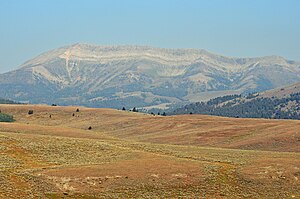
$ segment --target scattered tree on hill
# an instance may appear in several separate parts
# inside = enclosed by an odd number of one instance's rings
[[[92,127],[90,126],[89,125],[88,130],[92,130]]]
[[[80,111],[77,107],[76,112],[80,112]]]
[[[28,113],[30,115],[32,115],[33,114],[33,110],[29,110]]]
[[[163,112],[162,116],[166,116],[166,114],[167,113]]]
[[[124,106],[122,109],[124,112],[126,110]]]
[[[138,112],[138,110],[135,106],[132,111],[134,112]]]

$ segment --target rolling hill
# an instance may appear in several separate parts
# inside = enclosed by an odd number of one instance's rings
[[[204,50],[190,49],[165,49],[140,46],[98,46],[83,44],[75,44],[46,52],[24,63],[16,70],[0,75],[0,97],[24,102],[69,105],[82,105],[96,107],[111,107],[115,108],[130,107],[163,106],[173,103],[183,103],[195,102],[229,94],[239,94],[265,90],[279,87],[300,81],[300,63],[287,60],[281,57],[275,56],[256,58],[232,58],[214,54]]]
[[[200,115],[188,115],[164,117],[109,109],[96,109],[80,107],[59,107],[32,105],[0,105],[0,109],[4,112],[13,115],[17,122],[12,123],[0,123],[0,198],[121,198],[196,198],[200,196],[206,198],[293,198],[300,197],[299,186],[300,161],[299,148],[299,133],[300,121],[230,118]],[[28,115],[28,110],[33,110],[33,114]]]

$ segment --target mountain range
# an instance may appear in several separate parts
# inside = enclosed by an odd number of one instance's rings
[[[22,64],[18,69],[0,75],[0,98],[10,99],[21,102],[69,105],[82,105],[96,107],[109,107],[113,108],[130,107],[163,108],[175,103],[188,103],[211,99],[219,96],[237,94],[244,94],[262,91],[300,82],[300,62],[291,61],[278,56],[271,56],[255,58],[235,58],[214,54],[205,50],[191,49],[167,49],[142,46],[99,46],[84,44],[75,44],[46,52]]]

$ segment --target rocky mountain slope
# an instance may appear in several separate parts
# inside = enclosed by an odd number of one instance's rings
[[[0,75],[0,97],[20,101],[27,101],[31,103],[45,103],[50,104],[55,103],[63,105],[76,104],[99,107],[108,107],[119,108],[124,106],[129,107],[141,107],[159,105],[164,105],[172,103],[193,102],[210,99],[214,97],[229,94],[249,93],[255,91],[262,91],[294,83],[300,81],[300,63],[287,60],[281,57],[275,56],[256,58],[232,58],[214,54],[204,50],[186,49],[164,49],[140,46],[96,46],[84,44],[75,44],[50,51],[40,55],[33,59],[21,65],[19,69]]]
[[[193,114],[193,113],[214,115],[223,116],[235,117],[258,118],[264,118],[287,119],[300,119],[300,83],[296,83],[296,84],[259,93],[253,93],[246,96],[236,95],[231,95],[220,97],[210,100],[207,102],[201,102],[193,103],[177,109],[170,114]]]

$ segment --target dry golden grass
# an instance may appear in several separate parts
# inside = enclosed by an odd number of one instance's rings
[[[67,126],[78,134],[83,133],[85,137],[95,138],[95,135],[86,135],[86,132],[81,130],[87,130],[90,125],[93,132],[99,132],[105,135],[139,141],[155,143],[204,146],[239,149],[260,150],[300,152],[299,142],[300,144],[300,121],[294,120],[243,119],[229,118],[211,116],[197,115],[167,116],[167,117],[146,115],[146,114],[126,112],[109,109],[94,109],[79,107],[81,112],[75,113],[77,107],[55,107],[32,105],[1,105],[0,110],[14,115],[19,125],[28,124],[31,132],[36,128],[33,125],[45,126],[43,130],[52,131],[52,134],[66,135],[72,131],[66,128]],[[17,129],[16,124],[7,125],[7,129],[3,125],[2,130]],[[34,110],[34,115],[28,115],[28,110]],[[56,127],[63,127],[57,134]],[[19,127],[21,131],[28,128]],[[72,137],[76,133],[72,132]],[[74,112],[75,116],[71,116]],[[97,134],[96,137],[101,135]]]
[[[0,198],[300,198],[300,152],[299,141],[300,121],[267,120],[261,119],[235,119],[209,116],[193,115],[165,117],[105,109],[91,109],[79,107],[80,112],[75,112],[78,107],[58,107],[23,105],[0,105],[1,111],[15,115],[16,123],[0,123]],[[34,110],[34,115],[28,115],[28,110]],[[87,130],[90,125],[93,130]]]

